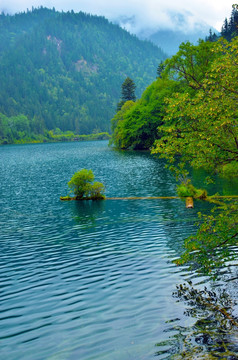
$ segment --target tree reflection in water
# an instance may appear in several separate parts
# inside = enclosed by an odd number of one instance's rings
[[[176,330],[176,334],[170,337],[170,340],[156,344],[160,349],[156,354],[160,359],[172,359],[176,360],[185,359],[189,360],[194,359],[219,359],[234,360],[238,359],[238,321],[237,302],[234,298],[234,294],[229,293],[221,287],[216,287],[215,291],[205,287],[201,289],[196,288],[189,280],[189,283],[177,285],[176,290],[172,295],[180,301],[184,301],[187,306],[185,314],[195,319],[195,323],[190,327],[175,326],[169,331]]]

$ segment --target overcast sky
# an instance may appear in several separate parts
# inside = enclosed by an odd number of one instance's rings
[[[196,23],[204,22],[220,31],[222,25],[225,17],[229,18],[231,13],[233,3],[235,3],[235,0],[0,0],[0,11],[4,11],[10,13],[24,11],[33,7],[43,6],[51,8],[53,7],[57,10],[62,10],[66,11],[70,10],[87,12],[96,15],[102,15],[113,21],[120,17],[134,17],[134,25],[132,28],[124,22],[125,27],[132,32],[136,32],[144,28],[171,28],[175,27],[178,20],[177,13],[186,16],[186,26],[189,27]]]

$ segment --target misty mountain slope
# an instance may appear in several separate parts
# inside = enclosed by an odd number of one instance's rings
[[[167,22],[161,20],[161,25],[143,25],[140,24],[135,16],[129,17],[120,17],[114,21],[132,33],[136,34],[139,38],[144,40],[147,39],[158,46],[170,56],[175,54],[179,49],[179,45],[183,42],[189,42],[196,44],[199,39],[205,39],[209,34],[209,29],[216,33],[218,32],[206,23],[202,21],[198,23],[194,18],[193,14],[187,12],[181,13],[171,12],[167,12],[164,16]]]
[[[185,33],[181,31],[165,30],[160,30],[150,35],[148,38],[151,42],[159,46],[169,55],[173,55],[179,50],[179,46],[182,42],[186,42],[188,41],[194,44],[197,44],[198,39],[205,39],[206,36],[208,36],[208,31],[202,31],[202,30],[197,32]],[[143,39],[145,39],[144,35],[139,36]]]
[[[0,20],[0,112],[8,116],[23,114],[40,125],[38,130],[59,128],[64,131],[68,130],[86,134],[96,131],[102,131],[109,130],[110,120],[115,112],[116,105],[120,97],[121,85],[127,76],[131,77],[137,85],[137,97],[155,79],[158,63],[165,58],[165,54],[156,46],[146,41],[142,41],[102,17],[88,15],[83,13],[59,12],[41,7],[30,12],[17,14],[13,16],[1,14]]]

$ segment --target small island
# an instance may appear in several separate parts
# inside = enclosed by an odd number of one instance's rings
[[[94,178],[95,178],[93,173],[92,170],[82,169],[80,171],[76,172],[68,183],[68,186],[70,190],[70,193],[72,193],[76,196],[72,197],[68,195],[64,197],[60,197],[60,200],[66,201],[75,200],[102,200],[106,198],[104,194],[105,188],[105,187],[102,183],[98,182],[94,182]]]

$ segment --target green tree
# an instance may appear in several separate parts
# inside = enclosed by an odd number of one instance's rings
[[[208,41],[213,42],[218,40],[218,37],[215,33],[214,31],[213,34],[211,28],[209,31],[209,36],[206,37],[206,41]]]
[[[161,61],[157,68],[157,76],[158,78],[162,78],[162,74],[165,68],[165,66],[164,62]]]
[[[236,37],[229,43],[223,39],[215,43],[206,44],[200,43],[196,48],[185,43],[175,57],[167,61],[167,75],[186,85],[168,98],[164,123],[159,129],[160,138],[156,142],[153,153],[158,153],[167,160],[177,175],[188,175],[187,167],[204,168],[224,176],[233,177],[238,176],[238,112],[237,108],[238,94],[238,69],[237,65],[238,49],[238,38]],[[226,274],[226,281],[236,280],[238,233],[238,201],[234,199],[220,201],[207,215],[199,214],[198,229],[196,233],[185,240],[185,253],[175,262],[179,264],[189,264],[192,269],[215,278]],[[206,288],[197,290],[191,283],[189,287],[179,284],[176,295],[189,304],[189,313],[198,319],[189,338],[188,333],[184,337],[182,354],[175,355],[176,359],[190,359],[196,357],[203,357],[204,352],[201,346],[207,346],[205,358],[215,358],[219,348],[219,356],[230,357],[235,356],[235,346],[226,346],[230,342],[223,338],[229,331],[232,337],[237,329],[237,319],[236,315],[229,306],[227,294],[218,287],[218,291],[212,292]],[[182,191],[188,188],[189,183],[180,185],[178,190]]]
[[[133,80],[128,77],[127,77],[123,83],[122,85],[121,94],[122,101],[126,102],[127,101],[135,101],[136,99],[135,92],[136,86]]]
[[[76,200],[89,199],[96,200],[105,198],[104,193],[105,188],[103,184],[98,182],[93,183],[94,179],[94,175],[92,171],[93,170],[82,169],[74,174],[71,179],[68,183],[68,185],[72,193],[73,192],[76,196]]]
[[[206,66],[207,69],[204,76],[198,74],[194,77],[194,72],[189,65],[180,71],[180,77],[184,76],[185,80],[189,79],[187,84],[197,91],[191,93],[188,91],[175,94],[167,100],[167,114],[164,119],[164,124],[159,130],[163,132],[164,136],[156,142],[153,152],[160,154],[172,163],[177,159],[177,155],[180,154],[180,162],[183,163],[189,162],[192,166],[197,168],[201,167],[210,170],[225,173],[228,164],[235,164],[238,159],[238,111],[237,107],[238,95],[238,72],[236,62],[238,54],[238,38],[234,38],[230,43],[224,40],[219,41],[212,46],[212,62]],[[234,172],[238,168],[234,166]],[[187,60],[182,60],[185,64]]]
[[[216,275],[217,269],[221,269],[229,261],[237,261],[237,252],[231,248],[237,246],[238,230],[238,203],[229,201],[231,202],[224,204],[218,208],[214,208],[211,214],[207,215],[199,214],[200,222],[203,221],[196,234],[185,240],[185,251],[181,258],[177,260],[177,264],[182,264],[186,263],[195,264],[196,268],[200,266],[199,270],[206,274],[211,274]]]
[[[133,101],[129,101],[125,103],[123,103],[121,108],[115,115],[112,119],[111,121],[112,135],[110,142],[111,146],[113,144],[118,148],[122,148],[124,147],[123,140],[123,126],[126,114],[135,104]]]
[[[180,83],[164,78],[159,78],[151,84],[145,91],[140,99],[135,103],[131,101],[126,102],[112,120],[112,141],[117,148],[129,149],[127,148],[136,149],[149,149],[158,137],[158,129],[163,123],[163,118],[166,112],[166,104],[165,99],[173,94],[180,87]]]
[[[225,18],[221,31],[221,35],[225,38],[227,39],[229,35],[228,22],[227,18]]]
[[[186,92],[199,89],[203,86],[201,83],[210,67],[215,56],[213,49],[214,43],[208,42],[201,40],[198,46],[193,45],[189,42],[183,43],[180,45],[179,50],[171,59],[168,59],[164,62],[165,66],[164,74],[173,79],[181,82],[187,86]]]
[[[135,102],[136,100],[135,92],[136,86],[134,82],[131,78],[127,77],[121,86],[121,100],[118,104],[117,107],[117,111],[119,111],[124,104],[128,101],[132,101]]]
[[[71,179],[68,183],[68,185],[71,190],[76,196],[79,199],[89,196],[90,191],[91,187],[91,183],[92,183],[94,179],[94,175],[92,171],[93,170],[82,169],[74,174]]]
[[[104,194],[105,188],[103,184],[99,182],[94,182],[91,187],[90,194],[91,199],[94,200],[104,199],[105,198]]]

